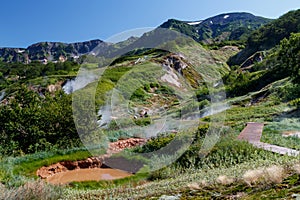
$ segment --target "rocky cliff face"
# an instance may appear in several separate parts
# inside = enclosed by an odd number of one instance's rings
[[[112,45],[104,42],[100,40],[92,40],[85,42],[72,43],[48,42],[43,42],[34,44],[26,48],[0,48],[0,56],[4,62],[23,62],[25,63],[38,60],[42,61],[46,59],[49,61],[59,60],[62,55],[66,59],[75,59],[82,55],[88,54],[92,54],[95,48],[106,49]]]
[[[20,48],[0,48],[0,57],[1,57],[3,61],[8,62],[26,62],[24,61],[28,60],[28,55],[26,51],[26,49]]]
[[[188,62],[184,57],[183,55],[171,53],[172,54],[165,56],[162,65],[168,72],[169,76],[165,77],[166,76],[162,77],[162,79],[166,79],[168,83],[173,79],[169,77],[177,77],[177,76],[172,69],[173,69],[186,79],[192,87],[197,88],[198,88],[200,83],[203,79],[199,73],[193,69],[192,64],[188,63]],[[179,82],[175,81],[175,85],[179,86],[179,88],[181,84]],[[179,78],[175,78],[176,81]]]

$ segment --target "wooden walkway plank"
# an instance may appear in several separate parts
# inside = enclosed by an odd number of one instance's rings
[[[273,152],[284,155],[294,156],[298,156],[300,153],[299,151],[292,149],[274,145],[266,143],[260,142],[261,137],[264,125],[265,124],[261,123],[249,122],[237,138],[238,139],[247,141],[255,146],[255,147],[264,149],[265,150]]]
[[[239,140],[245,140],[249,142],[259,142],[261,138],[262,133],[264,125],[263,123],[259,123],[249,122],[246,127],[240,134],[238,137]]]
[[[284,155],[286,154],[290,156],[297,156],[299,155],[299,151],[288,148],[283,147],[279,146],[266,143],[258,142],[256,143],[251,143],[255,146],[259,148],[261,148],[265,150],[273,152]]]

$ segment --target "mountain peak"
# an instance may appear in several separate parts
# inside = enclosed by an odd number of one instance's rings
[[[271,19],[269,19],[253,15],[253,14],[245,12],[233,12],[229,13],[225,13],[214,16],[203,20],[191,21],[182,21],[174,19],[170,19],[164,23],[159,27],[163,28],[167,28],[171,29],[176,30],[193,38],[198,41],[209,42],[219,42],[225,40],[236,40],[245,39],[252,31],[257,29],[263,25],[271,21]]]

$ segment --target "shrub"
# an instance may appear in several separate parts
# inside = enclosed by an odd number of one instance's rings
[[[141,147],[137,147],[134,151],[138,153],[147,153],[159,150],[160,149],[168,144],[175,138],[175,134],[171,134],[169,135],[161,135],[155,138],[150,139],[146,144]]]
[[[204,138],[209,128],[209,124],[201,124],[201,126],[200,124],[196,133],[195,139],[196,141],[202,138]]]
[[[298,109],[300,106],[300,98],[297,98],[297,99],[290,101],[290,103],[289,104],[293,106],[296,106]]]
[[[146,126],[151,124],[151,118],[149,117],[145,117],[147,118],[142,118],[134,120],[135,124],[139,126]]]

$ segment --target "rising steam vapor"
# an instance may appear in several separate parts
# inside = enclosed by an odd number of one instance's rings
[[[1,92],[0,99],[0,101],[2,101],[5,95],[5,92]]]
[[[111,116],[111,110],[110,105],[105,105],[100,108],[98,112],[98,116],[100,117],[100,121],[99,119],[98,122],[99,126],[103,128],[107,128],[107,127],[110,122],[112,117]]]
[[[81,70],[82,72],[77,76],[75,80],[69,80],[64,84],[63,89],[66,94],[70,94],[77,90],[81,89],[88,85],[88,84],[93,82],[94,81],[98,79],[97,75],[90,73],[89,72],[85,70]]]
[[[204,112],[200,115],[200,118],[206,117],[212,115],[220,113],[230,108],[231,107],[227,104],[225,103],[221,103],[223,104],[212,105],[203,109]]]
[[[210,55],[191,38],[178,32],[167,29],[158,28],[143,35],[137,40],[111,53],[103,52],[107,54],[97,53],[97,47],[94,51],[95,55],[105,58],[118,58],[136,50],[154,49],[167,53],[167,58],[163,57],[157,62],[147,62],[143,63],[142,59],[138,59],[133,66],[121,73],[111,90],[106,93],[106,104],[102,106],[96,116],[95,109],[95,95],[90,91],[96,91],[99,85],[91,84],[87,91],[80,90],[73,94],[73,110],[75,122],[81,141],[85,146],[90,147],[106,144],[108,140],[106,136],[112,130],[122,131],[134,137],[151,138],[161,134],[172,132],[178,132],[173,140],[166,146],[156,151],[148,153],[139,153],[140,157],[145,157],[145,165],[150,166],[149,171],[155,171],[174,162],[186,151],[193,141],[193,134],[186,134],[184,130],[193,131],[199,127],[199,117],[212,115],[208,132],[208,137],[201,148],[201,152],[209,152],[216,143],[220,137],[219,128],[224,120],[220,115],[214,120],[214,114],[225,110],[229,107],[219,102],[224,102],[225,92],[218,90],[211,90],[215,87],[222,88],[221,74],[211,66],[217,67]],[[86,86],[93,81],[100,80],[103,73],[111,68],[103,67],[98,76],[90,74],[85,70],[80,70],[76,79],[68,81],[63,87],[65,93],[71,93]],[[189,106],[189,102],[194,101],[198,104],[194,88],[198,85],[198,80],[205,82],[210,92],[211,107],[206,108],[201,112],[198,105],[179,110],[185,106]],[[149,85],[146,94],[139,91]],[[183,47],[185,52],[182,57],[178,53]],[[192,76],[183,76],[183,69]],[[139,95],[149,99],[149,104],[144,100],[139,102],[143,99]],[[190,82],[189,77],[194,77],[195,81]],[[98,138],[93,134],[99,134]],[[153,166],[151,161],[155,161]],[[94,123],[97,119],[98,124]]]

